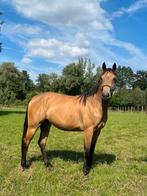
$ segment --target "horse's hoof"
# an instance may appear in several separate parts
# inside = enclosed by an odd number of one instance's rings
[[[91,167],[87,166],[83,167],[83,172],[84,176],[88,175],[90,171]]]
[[[26,164],[21,164],[20,167],[21,171],[24,171],[29,168],[28,167]]]
[[[45,165],[49,171],[53,169],[53,165],[49,162],[48,162],[46,163],[45,164]]]
[[[23,172],[25,171],[25,168],[20,165],[19,170]]]

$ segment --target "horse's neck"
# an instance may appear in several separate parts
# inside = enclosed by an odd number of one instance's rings
[[[100,90],[95,94],[94,98],[95,96],[95,102],[99,102],[98,103],[101,107],[104,113],[107,113],[108,109],[108,101],[104,101],[102,98],[102,94]]]

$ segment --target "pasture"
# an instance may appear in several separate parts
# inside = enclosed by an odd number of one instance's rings
[[[54,168],[50,171],[45,168],[40,151],[37,143],[39,135],[39,129],[37,132],[29,147],[27,159],[30,167],[24,173],[20,169],[20,151],[23,123],[25,114],[24,109],[19,109],[13,108],[11,109],[1,109],[0,112],[0,196],[6,196],[13,195],[26,196],[35,195],[39,196],[50,195],[60,196],[65,195],[71,196],[80,195],[88,196],[103,195],[101,196],[122,195],[143,196],[147,195],[147,116],[145,113],[113,112],[110,111],[108,121],[105,127],[102,131],[98,140],[95,151],[93,168],[88,176],[84,177],[82,172],[83,162],[83,132],[64,132],[52,127],[50,133],[47,144],[48,155]]]

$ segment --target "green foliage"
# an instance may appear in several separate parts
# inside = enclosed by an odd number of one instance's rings
[[[120,88],[125,87],[123,86],[131,88],[133,84],[134,80],[134,74],[131,68],[129,67],[124,67],[126,66],[120,67],[122,66],[118,66],[117,71],[117,87]]]
[[[98,68],[97,67],[97,72],[94,76],[94,72],[95,64],[92,64],[90,60],[85,60],[86,62],[85,61],[84,74],[84,78],[83,83],[84,83],[82,88],[81,91],[81,92],[85,92],[90,90],[96,83],[98,80],[97,76],[98,72]]]
[[[21,74],[20,73],[14,65],[13,63],[3,63],[0,68],[0,86],[1,90],[5,97],[7,102],[7,98],[10,101],[12,96],[14,99],[14,94],[16,99],[22,99],[22,101],[25,97],[25,93],[23,88],[23,84],[20,82],[21,78]],[[13,98],[12,101],[14,101]]]
[[[147,101],[147,97],[145,95],[145,91],[144,91],[137,87],[138,88],[132,89],[128,89],[125,87],[121,88],[114,94],[114,95],[112,99],[112,106],[116,107],[121,106],[145,106]]]
[[[147,107],[147,87],[145,91],[144,92],[144,96],[145,104]]]
[[[31,99],[33,97],[38,94],[40,93],[38,92],[34,90],[35,91],[31,91],[27,93],[26,98],[23,102],[24,105],[27,105]]]
[[[77,95],[88,91],[95,86],[102,72],[101,67],[97,67],[88,59],[80,58],[77,63],[72,63],[64,67],[61,75],[57,75],[56,73],[49,73],[51,74],[43,73],[38,75],[36,84],[31,80],[26,70],[20,71],[16,68],[15,64],[10,62],[2,63],[0,66],[0,104],[4,105],[19,104],[27,104],[29,100],[30,100],[32,96],[42,92],[50,91],[63,93],[71,95]],[[135,74],[130,67],[118,66],[117,71],[117,88],[113,96],[111,106],[114,107],[126,106],[129,107],[140,107],[147,108],[147,97],[146,93],[147,85],[147,71],[137,71]]]
[[[55,73],[50,73],[49,76],[49,83],[50,91],[56,92],[60,91],[60,83],[59,76]]]
[[[33,82],[30,78],[29,75],[26,70],[22,70],[21,74],[22,76],[21,75],[21,80],[24,86],[25,91],[27,92],[32,91],[35,87],[34,83]]]
[[[126,88],[125,86],[121,88],[114,94],[114,96],[112,98],[112,105],[115,106],[127,106],[132,105],[131,94],[131,90]]]
[[[41,92],[51,91],[55,92],[59,91],[59,82],[58,75],[56,73],[46,74],[42,73],[44,74],[39,74],[39,75],[37,79],[37,84],[36,86],[38,91]]]
[[[132,90],[132,105],[137,106],[144,106],[145,104],[145,98],[144,93],[146,92],[143,91],[138,87]]]
[[[147,195],[147,167],[146,144],[146,138],[145,136],[147,132],[146,119],[146,115],[143,113],[139,113],[109,112],[107,125],[102,131],[98,140],[95,151],[93,168],[86,178],[83,175],[82,170],[84,158],[83,153],[83,133],[79,132],[65,132],[52,127],[49,136],[46,148],[50,160],[53,165],[53,169],[50,171],[45,168],[42,158],[40,150],[37,143],[39,136],[40,130],[38,130],[28,149],[28,155],[27,159],[30,166],[24,173],[20,168],[20,155],[22,131],[25,113],[25,109],[6,109],[0,110],[0,150],[1,154],[0,163],[0,196],[18,195],[21,196],[48,196],[60,196],[64,195],[71,196],[96,196],[100,195],[113,196],[143,196]]]
[[[94,71],[95,65],[91,63],[91,61],[90,60],[81,58],[82,59],[79,59],[78,63],[73,63],[69,65],[66,66],[63,70],[61,78],[61,88],[63,92],[67,94],[74,95],[80,94],[91,89],[95,84],[98,79],[97,79],[95,74],[94,76]]]
[[[84,84],[84,76],[85,70],[86,68],[85,63],[82,58],[82,60],[78,60],[80,61],[76,64],[74,63],[68,66],[63,69],[63,81],[65,85],[64,86],[65,92],[69,93],[67,94],[72,94],[72,95],[76,94],[80,94],[81,92],[81,90]]]
[[[49,89],[49,75],[47,74],[42,73],[44,74],[39,74],[38,78],[37,79],[37,89],[42,92],[48,91]]]
[[[83,65],[81,64],[77,65],[79,64],[72,63],[72,64],[66,66],[63,70],[61,78],[61,87],[66,94],[74,95],[79,94],[80,94],[81,90],[81,86],[83,86],[84,74]]]
[[[0,104],[7,105],[12,105],[10,104],[15,103],[16,99],[16,94],[12,91],[11,91],[7,88],[3,89],[0,89]]]
[[[134,88],[138,87],[142,90],[143,90],[147,89],[147,71],[137,71],[135,75],[135,83],[134,81],[133,86]]]
[[[26,71],[24,71],[20,72],[15,66],[14,63],[8,62],[4,63],[3,62],[0,66],[0,103],[2,104],[11,105],[9,104],[14,104],[16,100],[18,100],[23,101],[26,97],[27,92],[28,92],[34,88],[33,83],[29,78],[29,76]]]

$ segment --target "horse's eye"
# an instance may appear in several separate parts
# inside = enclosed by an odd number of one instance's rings
[[[115,78],[112,80],[115,82],[117,82],[117,79]]]

